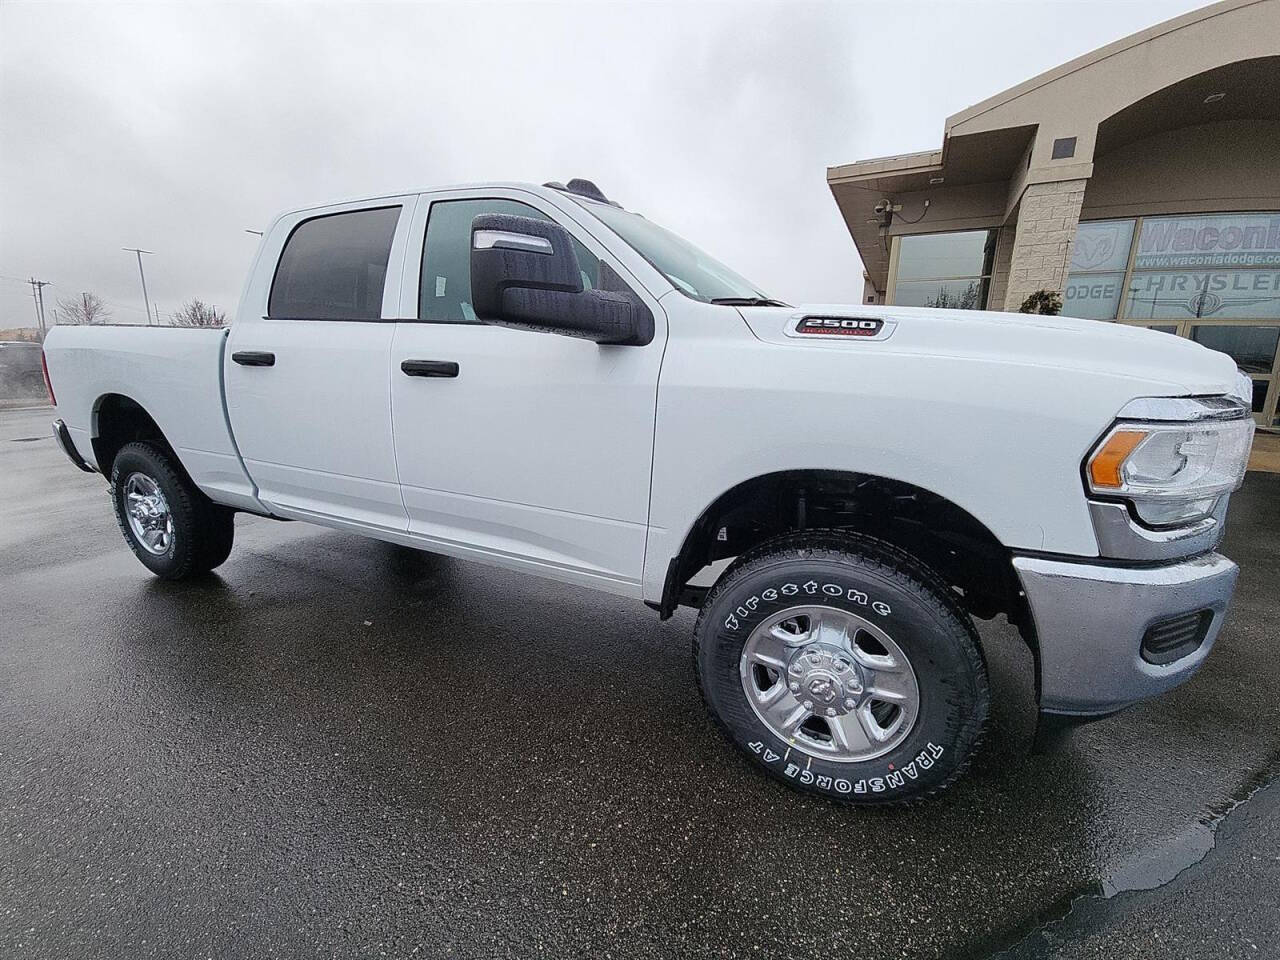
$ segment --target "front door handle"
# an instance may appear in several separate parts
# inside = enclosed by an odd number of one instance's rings
[[[240,365],[269,367],[275,364],[275,354],[271,352],[251,351],[239,351],[232,354],[233,361]]]
[[[404,374],[415,377],[448,378],[454,378],[458,376],[460,364],[450,361],[418,360],[404,360],[401,364],[401,369]]]

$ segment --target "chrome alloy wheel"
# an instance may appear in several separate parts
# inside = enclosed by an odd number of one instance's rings
[[[754,712],[772,733],[808,755],[835,762],[866,761],[891,751],[908,736],[919,713],[920,696],[915,674],[903,650],[877,625],[851,612],[827,606],[797,606],[776,613],[759,624],[747,638],[740,660],[741,683]]]
[[[173,541],[174,532],[173,517],[164,495],[156,481],[146,474],[134,472],[127,477],[124,484],[125,506],[130,528],[137,542],[150,553],[161,556],[169,549]]]

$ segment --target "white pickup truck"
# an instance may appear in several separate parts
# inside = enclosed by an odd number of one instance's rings
[[[905,801],[938,790],[960,774],[982,736],[990,702],[985,660],[971,617],[1007,616],[1033,648],[1042,718],[1071,720],[1103,715],[1182,683],[1202,664],[1222,626],[1238,568],[1218,552],[1230,492],[1240,485],[1253,432],[1246,381],[1228,357],[1163,333],[1067,318],[905,308],[782,304],[667,230],[610,202],[587,180],[565,186],[494,183],[370,198],[285,212],[265,232],[230,330],[58,326],[46,341],[47,378],[59,412],[54,434],[74,464],[107,477],[120,530],[139,559],[156,575],[175,580],[207,572],[229,556],[235,511],[318,524],[624,595],[668,617],[679,604],[701,608],[693,637],[697,678],[712,716],[758,767],[798,789],[857,804]],[[731,560],[708,589],[694,578]]]

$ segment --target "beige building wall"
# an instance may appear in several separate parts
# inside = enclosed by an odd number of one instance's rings
[[[1280,209],[1280,120],[1234,120],[1166,131],[1127,145],[1097,159],[1083,200],[1082,219],[1090,220],[1147,215]]]

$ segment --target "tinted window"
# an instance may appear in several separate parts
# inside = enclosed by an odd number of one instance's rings
[[[471,302],[470,269],[471,228],[474,217],[484,214],[498,214],[550,219],[538,209],[518,201],[499,199],[477,199],[432,202],[427,226],[421,273],[419,319],[438,322],[477,322]],[[599,260],[574,238],[574,245],[585,289],[598,287]]]
[[[322,216],[302,222],[294,230],[287,241],[279,262],[270,295],[268,313],[272,318],[374,320],[381,317],[385,276],[393,237],[401,207],[389,207]]]

